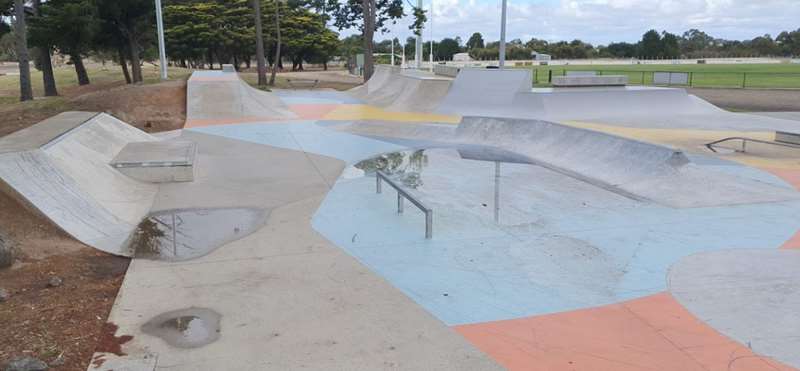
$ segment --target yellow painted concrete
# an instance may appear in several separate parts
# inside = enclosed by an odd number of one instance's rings
[[[343,105],[324,115],[323,119],[330,120],[339,120],[343,121],[352,120],[377,120],[407,122],[429,122],[458,124],[461,120],[460,116],[419,113],[407,112],[399,112],[387,111],[373,106],[365,105]]]

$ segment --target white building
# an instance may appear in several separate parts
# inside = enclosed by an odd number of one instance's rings
[[[551,59],[551,55],[541,53],[534,51],[531,54],[532,59],[536,61],[550,61]]]
[[[453,61],[456,62],[469,62],[473,60],[469,55],[469,53],[465,52],[461,53],[457,53],[453,55]]]

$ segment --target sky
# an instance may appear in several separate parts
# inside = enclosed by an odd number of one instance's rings
[[[507,40],[518,38],[526,41],[533,37],[550,41],[579,39],[595,44],[605,44],[618,41],[636,42],[649,29],[665,30],[678,34],[692,28],[697,28],[715,37],[727,39],[751,39],[759,35],[770,34],[775,38],[780,31],[800,29],[800,0],[508,0]],[[499,40],[501,0],[428,0],[424,0],[424,8],[429,9],[433,1],[433,22],[432,31],[429,24],[424,32],[424,39],[437,39],[460,36],[465,42],[473,32],[481,32],[486,41]],[[402,40],[413,34],[407,29],[411,21],[409,16],[390,27],[391,31],[387,34],[376,33],[375,40],[397,37]],[[355,32],[351,30],[341,32],[344,37]]]

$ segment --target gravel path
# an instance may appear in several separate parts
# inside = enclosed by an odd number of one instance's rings
[[[772,112],[800,111],[800,90],[784,90],[728,89],[715,89],[693,88],[688,90],[690,94],[693,94],[725,109],[736,111]]]

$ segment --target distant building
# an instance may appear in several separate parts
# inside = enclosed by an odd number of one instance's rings
[[[540,53],[535,51],[534,50],[531,54],[532,59],[536,61],[550,61],[551,59],[551,55],[547,54]]]
[[[469,56],[469,53],[464,52],[462,53],[457,53],[453,55],[453,61],[456,62],[469,62],[474,60]]]

